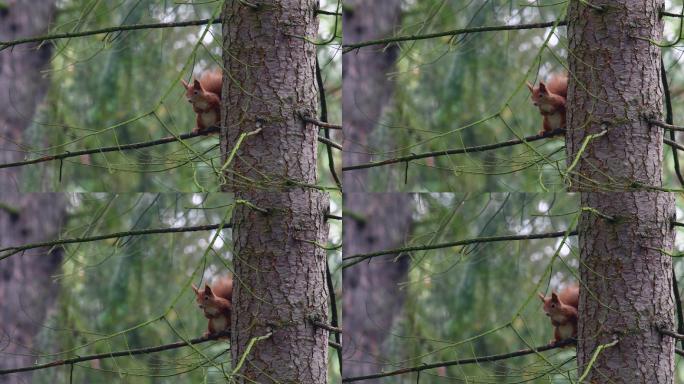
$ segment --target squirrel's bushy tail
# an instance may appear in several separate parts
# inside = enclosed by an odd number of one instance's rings
[[[553,74],[549,79],[546,85],[547,90],[551,93],[559,95],[567,99],[568,79],[567,74]]]
[[[232,278],[227,276],[223,276],[216,281],[212,286],[212,290],[215,296],[216,296],[232,301],[233,282]]]
[[[221,97],[222,83],[222,72],[217,69],[215,70],[208,70],[204,72],[201,76],[200,81],[202,88],[206,91],[214,93]]]

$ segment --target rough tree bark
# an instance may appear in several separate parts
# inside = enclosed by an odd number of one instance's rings
[[[395,255],[388,255],[366,263],[359,263],[343,271],[343,328],[345,332],[343,336],[344,355],[343,377],[352,377],[366,375],[382,371],[385,362],[382,358],[382,344],[388,336],[394,320],[401,312],[405,298],[403,291],[399,290],[398,283],[406,280],[409,259],[404,257],[394,261]],[[345,193],[344,202],[344,254],[349,255],[393,248],[404,244],[411,226],[412,205],[411,195],[395,193],[387,194]],[[372,380],[366,383],[380,382]]]
[[[604,350],[592,366],[586,382],[595,383],[611,382],[618,383],[672,383],[674,370],[674,340],[659,333],[659,327],[674,331],[674,301],[672,287],[672,259],[660,250],[671,251],[674,243],[674,230],[671,222],[675,216],[674,194],[658,192],[627,192],[606,194],[596,193],[582,193],[582,207],[590,207],[614,219],[610,220],[590,212],[584,213],[579,225],[580,277],[584,285],[581,291],[578,354],[578,366],[581,372],[585,370],[597,346],[618,340],[617,345]]]
[[[570,78],[568,94],[568,131],[566,137],[566,147],[568,166],[575,159],[586,137],[606,130],[605,134],[590,141],[571,177],[571,190],[623,190],[631,188],[637,183],[649,186],[661,186],[663,138],[662,128],[648,126],[648,118],[661,117],[663,96],[660,72],[660,48],[643,39],[661,40],[663,27],[659,14],[663,0],[631,0],[618,2],[603,0],[590,2],[595,6],[604,7],[605,11],[599,11],[578,1],[570,2],[568,13],[568,34],[570,53],[568,59]]]
[[[579,313],[578,367],[580,372],[588,371],[586,382],[645,383],[672,383],[674,367],[674,340],[660,335],[658,327],[674,330],[674,305],[670,256],[661,251],[672,251],[674,236],[671,221],[674,217],[674,196],[663,192],[626,192],[602,193],[598,191],[623,191],[648,186],[657,188],[662,186],[662,130],[648,125],[648,119],[661,117],[660,49],[643,38],[661,41],[663,26],[659,16],[663,1],[657,0],[616,2],[604,0],[594,0],[590,5],[580,2],[570,2],[568,13],[569,62],[570,78],[568,97],[568,128],[566,143],[569,166],[578,158],[570,176],[570,190],[581,191],[581,205],[594,210],[584,212],[579,223],[580,271],[583,287],[581,291]],[[615,341],[615,345],[602,351],[592,366],[588,366],[597,348]],[[603,136],[589,137],[604,131]],[[584,142],[587,148],[580,152]]]
[[[346,166],[370,161],[367,144],[369,136],[378,123],[383,111],[393,92],[393,84],[386,76],[394,67],[394,63],[397,56],[397,46],[392,46],[381,49],[365,49],[343,55],[343,93],[344,143],[343,161]],[[349,0],[344,2],[343,25],[344,42],[349,44],[362,41],[386,37],[392,34],[399,21],[401,0]],[[364,169],[345,172],[343,176],[344,191],[357,192],[368,190],[366,185],[368,170]]]
[[[60,248],[50,250],[43,248],[29,251],[11,258],[0,261],[0,333],[1,337],[0,368],[11,368],[31,365],[35,360],[32,356],[36,336],[39,332],[48,312],[56,300],[59,285],[53,282],[50,277],[59,271],[62,257]],[[23,155],[16,145],[23,143],[23,131],[31,122],[37,107],[46,92],[48,81],[40,72],[47,65],[51,51],[48,44],[38,48],[34,45],[24,45],[0,52],[0,163],[18,161]],[[47,194],[23,194],[18,191],[21,171],[18,167],[0,170],[0,246],[5,247],[14,245],[48,240],[55,237],[65,217],[65,202],[61,195]],[[0,10],[0,40],[11,40],[21,37],[45,33],[48,23],[54,13],[53,1],[14,2]],[[31,373],[19,373],[0,377],[0,383],[14,384],[31,382]]]
[[[248,202],[238,205],[233,215],[234,265],[237,285],[234,294],[231,348],[233,364],[246,357],[238,372],[236,382],[325,383],[328,369],[328,331],[313,326],[310,318],[328,322],[325,264],[328,226],[324,219],[330,202],[327,194],[310,186],[316,183],[317,128],[302,121],[299,114],[317,116],[317,89],[315,79],[315,46],[302,38],[316,40],[318,24],[315,0],[274,0],[252,8],[238,1],[227,2],[223,15],[224,61],[227,72],[224,76],[221,146],[224,162],[238,142],[240,134],[261,131],[245,137],[225,174],[227,182],[222,189],[234,192],[236,200]],[[269,335],[250,347],[250,341]]]

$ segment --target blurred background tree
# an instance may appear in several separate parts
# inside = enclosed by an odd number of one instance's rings
[[[83,37],[55,40],[43,44],[54,45],[49,67],[41,74],[50,81],[47,97],[35,117],[25,116],[31,123],[20,146],[11,148],[25,153],[28,159],[41,155],[75,151],[151,140],[190,132],[195,125],[195,115],[184,97],[180,79],[187,79],[209,68],[217,68],[221,62],[220,23],[209,26],[200,26],[122,31]],[[177,142],[143,149],[86,155],[28,166],[32,169],[22,180],[20,188],[26,191],[148,191],[171,192],[218,191],[218,181],[212,167],[219,166],[218,134],[189,139],[183,144]],[[58,1],[55,20],[50,25],[49,33],[76,32],[126,24],[141,24],[217,18],[223,2],[176,3],[150,0],[130,0],[114,2],[97,2],[77,0]],[[341,65],[336,43],[339,39],[333,38],[329,44],[319,46],[318,51],[327,97],[330,122],[340,123]],[[341,35],[341,23],[336,23],[336,16],[320,14],[320,40]],[[327,157],[320,156],[321,185],[334,185],[327,168]],[[320,9],[336,12],[337,1],[323,0]],[[12,55],[12,50],[6,49],[1,55]],[[17,45],[16,50],[27,49]],[[333,156],[339,158],[339,150]]]
[[[34,306],[44,305],[37,301],[23,300],[12,316],[27,322],[35,322],[36,339],[28,352],[32,362],[43,363],[65,358],[167,344],[178,340],[199,337],[206,331],[207,321],[197,307],[189,283],[200,285],[224,274],[232,274],[232,232],[228,227],[217,234],[217,230],[126,236],[98,241],[62,245],[54,248],[63,255],[63,261],[48,279],[53,285],[55,303],[44,320],[33,318]],[[184,227],[229,222],[233,206],[232,195],[219,193],[205,194],[71,194],[62,195],[66,198],[66,222],[55,238],[79,238],[103,234],[153,228]],[[33,383],[71,382],[101,383],[122,380],[133,383],[225,382],[221,369],[231,372],[229,343],[225,341],[211,341],[192,348],[188,347],[150,354],[89,361],[73,365],[33,371]],[[328,252],[337,299],[341,301],[341,273],[338,268],[340,255],[339,248]],[[330,220],[330,242],[337,245],[341,240],[341,221]],[[2,264],[27,257],[44,258],[49,247],[26,255],[17,254],[0,261]],[[340,380],[336,352],[330,351],[330,376],[334,380]],[[332,198],[331,205],[333,214],[340,215],[340,198]],[[15,344],[17,335],[13,335],[5,343]],[[214,358],[213,363],[207,362],[205,356]],[[28,274],[19,281],[32,279]],[[2,369],[15,368],[3,364]],[[27,196],[48,196],[40,193]],[[0,376],[1,383],[8,377]]]
[[[345,53],[345,64],[384,58],[391,61],[383,75],[392,91],[391,101],[378,117],[377,109],[365,102],[345,103],[345,110],[355,109],[357,115],[365,116],[365,129],[373,129],[367,140],[349,144],[360,147],[355,151],[371,155],[372,161],[437,151],[496,143],[537,134],[541,129],[541,116],[530,100],[525,82],[537,83],[548,79],[552,73],[567,72],[567,48],[566,27],[553,27],[460,34],[351,49]],[[362,170],[345,171],[345,177],[351,179],[365,171],[369,175],[362,190],[370,191],[440,191],[556,191],[565,189],[559,170],[566,169],[563,138],[553,138],[484,152],[432,157]],[[372,38],[421,35],[467,28],[563,21],[568,2],[545,0],[519,2],[507,0],[463,1],[403,1],[401,15],[389,32]],[[662,49],[673,97],[675,125],[681,115],[682,75],[677,65],[681,56],[676,46]],[[679,33],[679,19],[665,16],[665,41],[674,41]],[[664,175],[668,186],[679,186],[673,172],[672,152],[667,148]],[[352,14],[364,13],[363,6],[345,6],[345,12]],[[369,39],[356,39],[352,32],[345,33],[345,45]],[[676,13],[681,5],[666,0],[666,10]],[[344,167],[365,162],[349,158]],[[391,54],[397,51],[395,60]]]

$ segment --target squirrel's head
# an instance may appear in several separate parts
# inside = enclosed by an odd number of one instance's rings
[[[193,283],[192,288],[196,295],[196,301],[200,309],[204,309],[212,303],[216,299],[209,285],[205,285],[204,290],[200,290]]]
[[[554,290],[550,298],[546,298],[543,293],[539,293],[538,295],[543,304],[543,310],[547,316],[551,316],[561,308],[561,303],[556,292]]]
[[[196,78],[191,85],[184,80],[181,79],[181,81],[186,90],[185,97],[189,103],[193,104],[200,99],[205,92],[200,82]]]
[[[534,87],[531,83],[527,82],[526,84],[531,93],[531,100],[535,106],[539,106],[543,102],[544,102],[549,95],[548,91],[544,82],[540,82],[538,87]]]

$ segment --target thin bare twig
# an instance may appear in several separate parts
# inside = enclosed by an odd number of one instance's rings
[[[522,235],[512,235],[483,237],[454,241],[450,242],[398,248],[389,249],[363,254],[358,254],[347,256],[343,256],[342,261],[354,260],[344,265],[345,268],[360,262],[371,258],[380,256],[425,250],[429,250],[480,243],[497,242],[503,241],[522,240],[541,239],[562,237],[566,235],[571,236],[578,235],[575,229],[570,231],[562,231],[536,234]]]
[[[16,368],[6,369],[0,370],[0,375],[21,372],[37,370],[64,365],[69,365],[81,362],[100,359],[105,359],[125,356],[129,356],[153,353],[173,349],[180,348],[192,344],[198,344],[217,339],[230,336],[230,331],[224,331],[224,332],[192,339],[187,342],[182,341],[151,347],[132,349],[121,351],[105,353],[83,356],[67,359],[58,360],[48,363]]]
[[[576,343],[575,339],[567,339],[559,342],[530,349],[525,349],[502,354],[485,356],[465,359],[447,361],[404,368],[392,371],[362,376],[342,378],[342,382],[350,382],[380,378],[418,372],[425,370],[456,365],[476,364],[503,360],[515,357],[538,353],[563,347]]]
[[[558,129],[541,135],[539,134],[525,137],[522,139],[515,139],[497,143],[447,150],[430,152],[399,157],[378,161],[347,166],[343,167],[343,171],[348,171],[390,165],[388,164],[402,163],[414,160],[458,154],[472,153],[492,150],[521,144],[525,142],[532,142],[556,136],[564,133],[565,129]]]
[[[382,45],[396,42],[421,40],[447,36],[454,36],[463,34],[484,32],[499,31],[522,30],[528,29],[545,28],[555,26],[563,26],[568,23],[565,21],[556,21],[552,22],[544,22],[524,24],[508,25],[483,26],[477,27],[457,29],[440,32],[418,35],[413,35],[397,36],[383,39],[371,40],[349,44],[343,44],[343,54],[360,48],[375,45]]]
[[[88,237],[60,239],[58,240],[34,243],[8,247],[0,248],[0,252],[11,252],[8,254],[0,255],[0,261],[14,254],[30,249],[45,247],[50,247],[58,245],[96,241],[121,237],[142,235],[186,232],[203,231],[221,228],[231,228],[230,222],[224,224],[215,224],[194,226],[163,228],[156,228],[140,230],[134,230],[107,234]]]

